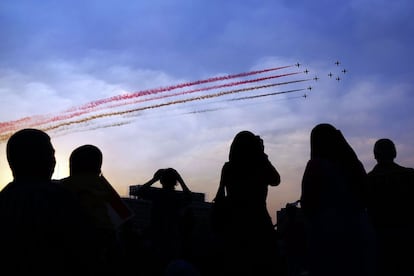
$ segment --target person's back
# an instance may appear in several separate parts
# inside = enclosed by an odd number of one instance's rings
[[[373,271],[371,256],[374,244],[371,233],[371,227],[364,206],[363,186],[366,178],[366,172],[354,151],[341,132],[331,124],[324,123],[316,125],[312,130],[310,137],[310,158],[306,166],[302,179],[301,206],[304,214],[307,243],[307,258],[311,275],[372,275]]]
[[[79,201],[81,206],[93,228],[94,238],[96,243],[95,247],[97,252],[98,264],[97,271],[104,275],[110,275],[120,270],[121,250],[121,246],[117,234],[117,229],[110,216],[108,209],[112,196],[112,191],[110,185],[102,175],[101,170],[103,155],[99,148],[93,145],[87,144],[78,147],[72,151],[69,160],[70,176],[61,180],[61,185],[73,193]]]
[[[61,180],[61,184],[76,195],[87,214],[97,229],[105,229],[109,231],[114,231],[115,228],[108,213],[107,205],[111,196],[111,189],[103,182],[101,177],[102,153],[96,146],[90,145],[82,145],[74,150],[71,154],[69,161],[70,176]]]
[[[374,153],[377,163],[374,167],[368,174],[367,195],[369,204],[368,209],[371,217],[376,227],[399,227],[414,223],[409,218],[412,214],[411,200],[414,190],[414,169],[404,167],[394,162],[396,155],[395,146],[391,140],[387,139],[379,139],[374,146]]]
[[[219,186],[214,201],[214,207],[211,217],[213,229],[218,241],[222,241],[223,248],[217,252],[219,262],[223,262],[224,269],[228,274],[251,273],[266,275],[276,271],[275,265],[276,253],[276,233],[266,205],[268,186],[276,186],[280,184],[280,175],[265,153],[263,141],[260,137],[249,131],[240,131],[234,138],[230,147],[229,159],[223,166]],[[226,207],[221,210],[220,205]]]
[[[259,137],[248,131],[241,131],[235,137],[232,143],[229,154],[229,161],[224,164],[222,170],[221,175],[220,186],[216,198],[224,196],[224,190],[235,211],[234,216],[240,216],[237,220],[236,225],[241,219],[246,222],[244,227],[251,227],[250,231],[256,231],[260,236],[265,230],[273,229],[273,225],[266,206],[266,202],[268,191],[268,186],[277,186],[280,182],[280,176],[276,169],[270,161],[264,151],[263,140]]]
[[[378,260],[380,275],[408,275],[410,261],[406,256],[405,251],[413,250],[414,242],[412,231],[414,230],[413,215],[414,210],[411,201],[414,191],[414,169],[404,167],[394,162],[397,152],[394,143],[389,139],[379,139],[374,146],[374,156],[377,162],[373,169],[368,173],[367,188],[368,208],[368,212],[375,228],[378,240]]]
[[[165,235],[169,232],[171,235],[177,231],[178,223],[183,210],[191,203],[191,193],[183,180],[176,170],[170,168],[165,169],[159,169],[154,175],[154,177],[145,184],[140,187],[139,194],[140,198],[152,201],[151,218],[151,231]],[[156,190],[150,189],[150,186],[158,180],[162,186],[162,189]],[[175,190],[176,183],[180,183],[183,189],[182,194]],[[172,226],[175,229],[171,229]]]
[[[92,249],[89,245],[89,227],[78,204],[72,195],[50,179],[55,165],[54,150],[49,137],[46,133],[33,129],[25,129],[15,133],[9,140],[7,146],[7,156],[14,180],[5,187],[0,193],[0,249],[1,253],[0,260],[0,269],[16,275],[27,273],[43,275],[76,275],[83,272],[89,272],[88,266],[91,259],[86,258]]]
[[[188,209],[191,202],[191,192],[178,172],[174,168],[158,169],[152,178],[141,186],[138,192],[140,198],[151,201],[151,221],[146,236],[149,240],[151,244],[151,249],[155,255],[157,269],[165,269],[168,263],[176,259],[189,257],[185,251],[186,244],[185,244],[187,236],[192,229],[191,221],[186,220],[185,213]],[[151,186],[158,181],[159,181],[163,188],[158,190],[151,189]],[[180,184],[182,192],[176,191],[175,187]]]
[[[0,194],[0,221],[2,226],[0,231],[1,257],[1,268],[8,267],[13,270],[24,272],[38,272],[42,275],[55,275],[59,270],[62,275],[72,275],[84,271],[82,267],[87,265],[85,256],[81,256],[85,253],[82,241],[88,242],[82,231],[87,232],[79,218],[73,205],[74,199],[65,191],[59,188],[57,184],[45,181],[36,183],[15,181],[6,186]],[[68,269],[66,273],[62,268]]]

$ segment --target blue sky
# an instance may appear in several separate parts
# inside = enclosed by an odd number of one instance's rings
[[[98,145],[104,153],[103,172],[121,195],[127,195],[129,185],[144,183],[160,167],[175,167],[193,191],[206,193],[207,201],[212,199],[218,184],[221,167],[227,159],[229,144],[238,131],[248,129],[263,137],[268,155],[281,174],[282,184],[270,190],[268,198],[269,212],[274,216],[275,211],[299,197],[301,176],[309,156],[309,134],[313,126],[321,122],[329,122],[340,128],[357,153],[368,172],[374,164],[371,148],[377,139],[387,137],[394,140],[398,151],[397,162],[414,168],[414,93],[413,66],[414,24],[411,19],[414,10],[412,1],[215,1],[46,1],[5,1],[0,1],[0,122],[6,122],[46,114],[52,116],[70,108],[113,96],[220,76],[301,63],[300,68],[292,67],[281,72],[309,70],[309,74],[280,78],[285,81],[318,76],[319,80],[301,84],[276,87],[265,92],[273,92],[299,88],[305,91],[242,101],[199,101],[167,107],[153,108],[127,116],[115,116],[50,132],[58,160],[54,178],[67,177],[69,155],[74,148],[86,143]],[[0,188],[11,180],[3,141],[0,145]],[[328,77],[329,72],[341,77],[340,81]],[[207,109],[215,110],[208,112],[195,112]],[[342,63],[338,66],[334,64],[337,59]],[[305,90],[310,84],[313,90]],[[300,97],[305,92],[308,98]]]

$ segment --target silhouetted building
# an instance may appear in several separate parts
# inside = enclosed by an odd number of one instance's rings
[[[129,186],[129,196],[132,198],[137,199],[139,198],[138,193],[139,188],[143,185],[131,185],[133,186]],[[205,200],[205,196],[203,193],[191,192],[192,196],[192,201],[195,202],[204,202]],[[159,191],[162,188],[153,187],[149,187],[149,190],[156,195]],[[178,194],[182,194],[184,192],[176,190],[178,191],[174,191]]]
[[[193,216],[193,227],[191,233],[189,245],[191,245],[190,251],[193,259],[198,266],[209,265],[207,264],[202,264],[209,259],[211,253],[212,241],[213,238],[210,225],[210,212],[212,203],[205,201],[205,194],[195,192],[191,192],[191,202],[188,207],[190,209]],[[152,204],[151,200],[147,200],[140,198],[137,192],[142,185],[133,185],[129,187],[129,198],[123,198],[123,201],[132,209],[135,214],[131,221],[137,231],[144,233],[149,229],[151,221],[151,216]],[[151,192],[151,198],[155,198],[162,192],[162,188],[152,187],[147,187],[148,189],[147,194]],[[173,192],[179,196],[183,194],[183,191],[178,190]]]
[[[276,212],[277,220],[276,228],[278,235],[278,242],[279,256],[281,260],[280,265],[284,264],[285,270],[285,274],[289,276],[307,275],[308,271],[307,263],[306,250],[307,243],[305,233],[305,220],[303,211],[300,207],[300,200],[293,203],[287,203],[285,208],[282,208]]]

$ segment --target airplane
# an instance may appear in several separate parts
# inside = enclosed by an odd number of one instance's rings
[[[337,61],[335,63],[338,67],[340,63],[341,62]]]
[[[340,79],[340,77],[336,77],[336,80],[339,81]]]
[[[348,70],[344,69],[341,71],[345,74],[347,71]]]
[[[317,81],[319,79],[316,75],[313,79],[313,80]]]
[[[328,76],[331,77],[334,75],[331,73],[329,73]]]
[[[299,63],[294,64],[298,67],[302,64]]]
[[[306,74],[309,72],[306,68],[304,72]]]
[[[313,88],[310,86],[306,89],[311,90]]]

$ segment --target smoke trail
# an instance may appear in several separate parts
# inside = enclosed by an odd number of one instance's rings
[[[57,115],[38,115],[30,117],[25,117],[17,120],[6,122],[0,122],[0,142],[7,140],[10,136],[12,132],[19,128],[26,127],[38,127],[46,131],[58,129],[65,126],[69,126],[95,120],[101,118],[129,114],[140,111],[157,108],[165,106],[218,97],[230,94],[288,84],[311,80],[307,79],[276,83],[258,86],[236,89],[228,91],[179,100],[137,108],[129,109],[122,111],[108,112],[70,121],[65,121],[90,113],[98,111],[147,101],[163,99],[165,98],[186,95],[192,93],[252,83],[301,73],[303,72],[296,72],[253,79],[233,82],[193,89],[176,93],[141,99],[133,99],[142,96],[151,95],[176,89],[206,83],[253,75],[282,69],[295,66],[295,65],[286,66],[266,69],[206,79],[161,88],[145,90],[130,94],[116,96],[91,102],[82,106],[69,109]],[[99,106],[108,103],[115,103],[111,105],[99,107]],[[47,126],[50,122],[55,124]]]
[[[193,114],[202,113],[216,111],[223,109],[221,108],[213,108],[209,109],[196,110],[189,112],[183,114]]]
[[[89,124],[85,126],[82,128],[70,129],[72,128],[57,129],[51,132],[54,136],[58,137],[66,135],[70,133],[82,132],[91,131],[99,129],[122,126],[127,125],[133,122],[133,120],[129,120],[125,121],[116,123],[109,123],[96,126],[93,126]]]
[[[96,109],[97,105],[86,107],[88,104],[79,108],[80,110],[69,113],[65,111],[58,115],[50,117],[44,116],[27,117],[19,120],[6,123],[2,123],[8,126],[3,128],[0,126],[0,130],[1,132],[14,130],[20,127],[35,127],[35,126],[74,118],[95,111],[122,106],[129,104],[134,104],[142,102],[176,96],[222,88],[262,81],[298,74],[303,72],[293,72],[284,74],[265,77],[222,84],[194,89],[187,91],[144,99],[140,99],[133,101],[127,101]],[[126,95],[103,99],[108,103],[116,101],[121,101],[121,98],[125,98],[123,100],[139,97],[145,95],[156,94],[165,91],[160,91],[156,89]],[[281,67],[262,70],[221,77],[211,78],[206,80],[196,81],[198,82],[212,82],[217,80],[234,78],[238,76],[246,76],[285,68],[291,66],[284,66],[286,67]],[[195,85],[196,82],[191,83]]]
[[[56,116],[49,117],[45,116],[35,116],[33,121],[28,121],[29,118],[18,120],[26,123],[23,124],[21,123],[15,124],[12,127],[1,129],[1,132],[14,130],[20,127],[34,127],[45,124],[49,123],[62,121],[70,119],[84,115],[89,113],[95,111],[123,106],[129,104],[134,104],[154,100],[177,96],[180,96],[193,93],[228,87],[263,81],[271,79],[294,75],[301,73],[302,72],[293,72],[280,75],[276,75],[248,80],[246,80],[228,83],[200,88],[190,90],[176,93],[158,96],[153,97],[145,99],[138,99],[134,101],[124,102],[119,103],[108,106],[101,108],[91,108],[71,113],[72,114],[60,114]]]
[[[5,122],[0,122],[0,132],[7,131],[15,130],[16,128],[16,126],[21,125],[27,124],[31,121],[33,121],[33,117],[23,117],[23,118],[16,120]],[[39,117],[41,116],[37,116],[35,117]]]
[[[190,98],[178,100],[147,106],[131,109],[120,111],[111,112],[94,115],[84,118],[67,122],[65,122],[50,126],[42,129],[46,131],[51,130],[65,126],[68,126],[86,122],[102,118],[123,115],[135,112],[158,108],[172,105],[185,103],[193,101],[197,101],[207,99],[224,96],[226,95],[244,92],[271,87],[288,84],[302,82],[310,80],[308,79],[304,79],[302,80],[298,80],[280,83],[275,83],[266,85],[250,87],[221,92],[213,94],[209,94]]]
[[[54,130],[55,129],[66,126],[70,126],[90,121],[101,118],[122,115],[144,110],[153,109],[165,106],[189,102],[193,101],[200,100],[208,99],[222,96],[232,94],[249,91],[266,88],[296,83],[308,81],[311,79],[301,79],[292,81],[275,83],[271,84],[243,88],[226,91],[213,94],[209,94],[190,98],[163,103],[147,106],[121,111],[105,113],[94,115],[84,118],[67,122],[64,122],[57,124],[45,127],[40,127],[41,124],[39,124],[39,129],[46,131]],[[11,133],[10,133],[0,135],[0,141],[4,141],[10,137]]]
[[[291,72],[293,73],[288,73],[280,75],[276,75],[248,80],[246,80],[235,82],[226,83],[224,84],[198,88],[186,91],[170,94],[158,96],[153,97],[144,99],[139,99],[132,101],[128,101],[110,105],[102,108],[98,108],[92,107],[88,109],[78,112],[66,115],[58,116],[50,119],[46,122],[42,122],[42,124],[55,121],[60,121],[65,119],[69,119],[92,112],[92,111],[96,111],[118,107],[131,104],[135,104],[149,101],[162,99],[171,97],[180,96],[193,93],[206,91],[214,89],[229,87],[262,81],[298,74],[303,72]],[[137,94],[133,97],[139,97]]]
[[[228,99],[220,102],[229,101],[234,101],[251,99],[264,97],[268,96],[272,96],[282,94],[291,93],[306,90],[305,88],[301,88],[303,89],[286,90],[288,91],[276,92],[252,96],[242,97]],[[182,114],[193,114],[209,112],[216,111],[224,109],[224,107],[217,107],[219,108],[215,108],[196,110],[184,113]],[[296,96],[298,97],[293,97],[287,99],[292,99],[301,98],[304,96]]]
[[[227,95],[250,91],[260,89],[283,85],[300,82],[309,81],[309,79],[302,79],[293,81],[269,84],[265,85],[249,87],[237,89],[211,94],[205,95],[184,99],[142,107],[120,111],[99,114],[80,119],[39,128],[40,129],[46,132],[51,131],[58,131],[61,127],[69,131],[67,127],[72,127],[70,126],[86,123],[98,119],[108,117],[124,115],[146,110],[150,109],[154,109],[162,107],[167,106],[184,103],[203,100],[212,98],[221,97]],[[242,97],[231,99],[226,100],[231,101],[244,100],[276,95],[289,93],[306,90],[303,87],[302,89],[298,89],[283,91],[251,96]],[[6,134],[0,134],[0,143],[5,141],[11,136],[11,132]],[[113,123],[106,126],[106,127],[117,126],[131,123],[129,122],[124,123]],[[98,126],[93,128],[87,128],[87,130],[91,130],[101,128],[105,126],[100,127]],[[200,113],[204,111],[194,112],[195,113]],[[208,111],[214,111],[213,109]]]
[[[176,93],[158,96],[126,102],[110,105],[102,109],[118,107],[130,104],[134,104],[148,101],[162,99],[170,97],[180,96],[184,95],[198,92],[202,92],[214,89],[216,89],[241,85],[273,79],[297,74],[302,73],[300,72],[291,72],[293,73],[289,73],[280,75],[274,75],[266,77],[258,78],[254,79],[235,82],[228,83],[224,84],[205,87],[190,90]],[[102,110],[100,109],[93,109],[93,111]]]
[[[264,94],[251,96],[242,97],[230,99],[227,101],[234,101],[250,99],[258,98],[283,94],[295,92],[306,90],[306,88],[301,88],[303,89],[297,89],[284,91],[280,92],[276,92]]]
[[[219,81],[231,79],[239,77],[244,77],[268,72],[288,68],[296,65],[289,65],[285,66],[272,68],[260,70],[229,75],[218,77],[214,77],[202,80],[200,80],[160,88],[140,91],[133,93],[124,95],[120,95],[111,97],[104,99],[93,101],[84,105],[67,110],[66,112],[71,112],[75,110],[82,110],[96,107],[97,106],[111,102],[123,100],[142,96],[155,94],[157,93],[164,92],[186,87]]]

